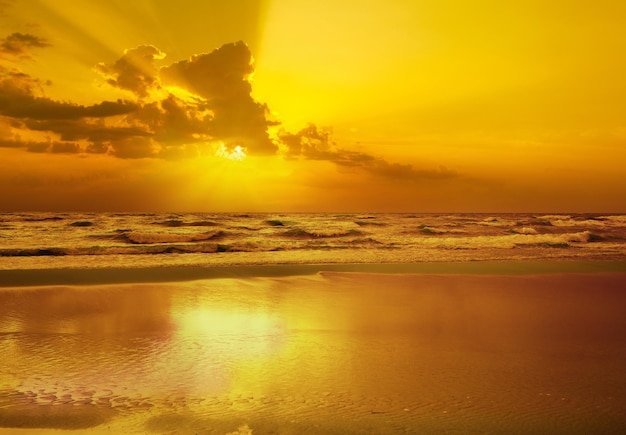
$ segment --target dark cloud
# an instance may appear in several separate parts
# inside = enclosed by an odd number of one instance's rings
[[[159,87],[159,83],[158,70],[154,64],[154,59],[161,59],[166,55],[155,47],[148,45],[141,45],[141,46],[131,49],[125,51],[124,55],[113,64],[109,65],[101,63],[96,66],[96,69],[105,75],[107,83],[113,86],[133,92],[140,98],[148,97],[150,89]]]
[[[151,133],[136,127],[107,126],[102,119],[95,120],[95,122],[80,119],[78,120],[28,120],[24,122],[25,126],[32,130],[53,132],[59,134],[62,140],[78,140],[85,139],[93,142],[114,141],[130,137],[145,136],[151,136]]]
[[[0,139],[0,148],[21,148],[33,153],[45,153],[49,152],[54,153],[79,153],[81,150],[79,144],[74,142],[50,141],[23,141],[18,138],[14,139]]]
[[[251,96],[251,85],[248,79],[254,70],[252,57],[248,48],[243,42],[223,45],[211,53],[197,55],[158,70],[154,65],[154,60],[162,58],[164,54],[155,47],[146,45],[125,51],[123,56],[111,65],[99,64],[96,68],[107,77],[107,83],[115,87],[133,92],[141,99],[152,97],[152,101],[140,103],[138,109],[124,117],[124,122],[130,127],[150,133],[152,140],[161,145],[161,151],[156,155],[167,158],[174,156],[187,155],[194,149],[188,146],[195,143],[202,144],[222,142],[229,150],[238,145],[246,148],[249,154],[275,154],[278,148],[269,137],[267,128],[278,123],[269,120],[269,110],[267,105],[256,102]],[[190,93],[184,97],[178,97],[166,90],[172,85]],[[107,148],[112,154],[130,156],[125,152],[117,153],[116,142],[111,141]],[[155,150],[150,147],[138,147],[147,151],[149,156],[155,156]],[[104,146],[95,144],[104,138],[93,138],[95,149],[102,150]],[[131,152],[131,156],[137,156],[139,152]],[[160,89],[160,94],[151,92]],[[66,139],[72,137],[65,132]]]
[[[31,130],[38,130],[52,132],[59,134],[62,140],[59,144],[74,143],[69,141],[87,140],[87,144],[82,148],[77,148],[76,152],[85,152],[95,154],[109,154],[123,158],[133,158],[158,157],[158,148],[151,139],[152,134],[136,127],[113,127],[107,126],[103,123],[90,123],[84,120],[69,120],[49,121],[30,121],[25,123]],[[68,148],[63,148],[59,145],[58,149],[75,149],[74,145]],[[54,148],[49,151],[54,152]]]
[[[269,119],[269,108],[252,98],[249,77],[254,72],[252,56],[247,46],[240,42],[225,45],[207,54],[201,54],[158,70],[153,62],[163,57],[163,53],[153,46],[143,45],[126,51],[122,57],[110,65],[99,64],[96,68],[106,76],[107,83],[115,87],[131,91],[137,96],[138,101],[107,101],[89,106],[56,101],[45,96],[44,86],[48,84],[16,70],[0,69],[0,114],[14,121],[19,120],[23,126],[31,130],[58,134],[63,141],[73,141],[66,149],[75,150],[74,141],[83,141],[84,152],[108,153],[120,157],[169,157],[193,154],[194,149],[190,144],[209,145],[221,142],[230,150],[238,145],[246,148],[248,154],[275,154],[279,147],[269,138],[268,127],[278,124]],[[189,98],[180,98],[160,88],[160,80],[191,92]],[[45,43],[36,39],[30,39],[30,44]],[[108,122],[111,117],[117,117],[115,122]],[[151,96],[153,101],[144,101]],[[160,93],[150,93],[160,89]]]
[[[51,45],[43,38],[30,34],[16,32],[0,40],[0,54],[9,55],[19,57],[29,57],[28,51],[32,48],[41,48],[50,46]]]
[[[71,145],[54,147],[34,146],[33,150],[64,151],[76,151],[76,141],[81,141],[83,152],[106,153],[125,158],[154,157],[168,158],[193,155],[204,147],[210,148],[221,142],[229,150],[238,145],[246,148],[248,154],[274,154],[278,148],[268,135],[268,128],[276,123],[269,120],[269,108],[251,98],[251,86],[248,80],[253,71],[252,58],[247,45],[240,43],[226,45],[207,54],[198,55],[160,70],[154,66],[154,61],[165,56],[157,48],[146,45],[127,50],[122,57],[111,65],[99,64],[96,68],[107,77],[108,85],[134,92],[138,101],[106,101],[88,106],[52,100],[45,95],[44,88],[51,83],[41,81],[15,69],[9,70],[0,66],[0,115],[20,128],[57,134],[62,141]],[[161,74],[169,84],[187,90],[190,94],[179,97],[160,87]]]
[[[252,56],[246,44],[240,41],[236,43],[229,43],[209,53],[194,55],[190,59],[177,62],[161,69],[161,76],[164,81],[176,84],[210,101],[217,100],[231,101],[236,100],[243,100],[249,97],[252,89],[248,78],[254,71]]]
[[[445,180],[459,177],[460,175],[456,172],[448,169],[444,166],[440,166],[434,170],[416,168],[412,165],[389,162],[380,158],[374,158],[358,165],[367,171],[375,175],[387,178],[402,180],[412,180],[416,181],[435,180]]]
[[[320,160],[330,160],[336,155],[336,151],[331,153],[331,148],[336,148],[336,144],[331,141],[330,131],[318,129],[314,124],[308,124],[307,126],[296,133],[292,133],[284,131],[279,132],[279,138],[283,144],[287,145],[287,155],[295,157],[301,156],[307,159]]]
[[[33,152],[76,153],[80,152],[109,154],[121,158],[176,158],[194,156],[204,148],[222,143],[227,152],[240,145],[251,155],[276,154],[280,145],[288,158],[329,161],[341,168],[365,171],[373,175],[390,179],[407,180],[449,179],[458,175],[441,167],[436,170],[419,169],[409,164],[393,163],[370,154],[342,148],[332,141],[330,132],[311,124],[296,133],[280,131],[276,142],[269,138],[268,129],[278,123],[271,120],[268,106],[252,99],[250,77],[254,70],[253,59],[247,46],[242,41],[225,45],[209,53],[200,54],[159,69],[155,65],[155,60],[163,58],[164,54],[154,46],[144,45],[128,50],[113,64],[97,64],[96,69],[105,75],[108,85],[135,93],[136,101],[107,101],[89,106],[56,101],[45,96],[44,86],[48,84],[21,72],[0,67],[0,116],[4,116],[4,122],[14,128],[56,134],[61,141],[23,142],[8,137],[0,138],[0,147],[23,148]],[[46,46],[46,42],[30,35],[14,34],[2,43],[16,52],[29,47]],[[169,86],[185,89],[190,95],[183,95]]]
[[[90,154],[104,154],[108,153],[111,147],[111,143],[108,141],[91,141],[86,147],[84,151]]]
[[[55,153],[66,153],[75,154],[81,151],[79,144],[74,142],[53,142],[50,147],[50,152]]]
[[[267,105],[256,102],[251,96],[251,85],[248,78],[254,71],[252,55],[243,41],[224,45],[208,54],[195,55],[191,59],[177,62],[160,70],[160,74],[163,84],[175,85],[194,93],[206,100],[208,109],[214,114],[209,128],[211,136],[217,140],[223,141],[227,145],[238,145],[246,147],[250,154],[274,154],[277,150],[277,145],[273,143],[268,134],[268,127],[277,124],[269,120],[269,110]]]
[[[160,149],[160,145],[154,142],[151,138],[135,136],[136,137],[129,137],[112,142],[109,151],[110,154],[120,158],[138,158],[159,157]]]
[[[296,133],[292,133],[283,131],[278,134],[279,139],[286,147],[286,156],[293,158],[301,158],[311,160],[318,160],[329,161],[341,167],[360,169],[377,176],[393,179],[418,181],[457,178],[458,174],[443,167],[433,170],[418,169],[412,165],[389,162],[381,158],[366,153],[339,148],[336,143],[332,141],[330,131],[321,130],[313,124],[309,125]]]
[[[0,140],[0,148],[21,148],[24,146],[23,145],[12,139],[4,138]]]
[[[61,141],[38,142],[7,138],[0,143],[2,147],[22,148],[32,152],[70,153],[87,152],[110,152],[115,155],[126,156],[135,156],[140,148],[133,143],[132,138],[151,136],[150,132],[137,126],[123,125],[108,125],[105,120],[114,117],[122,117],[142,108],[141,104],[118,100],[114,102],[106,101],[89,106],[56,101],[44,96],[44,85],[49,85],[15,69],[0,68],[0,115],[6,124],[17,129],[55,133],[60,136]],[[83,149],[77,141],[86,140],[87,144]],[[155,155],[151,149],[146,155]]]
[[[87,106],[55,101],[44,96],[37,95],[38,90],[41,94],[42,83],[21,72],[5,70],[4,74],[0,75],[0,115],[15,118],[23,118],[49,120],[54,119],[75,119],[89,117],[108,117],[130,113],[138,108],[137,104],[120,100],[115,102],[105,101],[96,105]]]
[[[195,104],[190,104],[170,95],[162,100],[142,105],[135,111],[122,117],[115,125],[108,125],[106,119],[50,120],[26,120],[23,125],[32,130],[58,133],[63,141],[84,140],[89,141],[84,151],[92,153],[108,153],[118,157],[129,158],[155,157],[170,158],[190,157],[196,155],[198,150],[187,146],[196,143],[205,143],[214,139],[209,134],[211,115]]]
[[[155,140],[168,145],[184,144],[201,141],[210,141],[214,139],[211,133],[212,112],[207,108],[206,104],[184,101],[170,94],[162,100],[143,105],[140,109],[126,117],[127,122],[132,125],[139,126],[151,132]]]

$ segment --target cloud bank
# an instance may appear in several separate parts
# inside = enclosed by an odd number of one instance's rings
[[[107,84],[125,94],[125,98],[88,105],[81,105],[66,101],[56,101],[46,96],[45,87],[53,85],[24,73],[14,65],[16,59],[30,59],[30,49],[51,47],[48,41],[31,34],[14,33],[0,40],[0,56],[11,56],[10,66],[0,64],[0,122],[10,127],[11,133],[0,136],[0,147],[21,148],[31,152],[106,154],[121,158],[178,158],[209,154],[230,155],[234,152],[252,155],[271,155],[282,154],[288,159],[327,161],[347,170],[361,170],[375,176],[404,180],[446,179],[456,177],[456,173],[442,168],[435,170],[421,170],[407,164],[392,163],[370,154],[341,148],[331,140],[330,133],[311,124],[295,133],[282,130],[270,133],[279,123],[273,119],[268,106],[253,99],[250,79],[254,71],[254,61],[249,49],[244,42],[229,43],[209,52],[163,66],[156,64],[165,58],[165,53],[150,44],[126,50],[119,59],[111,63],[100,63],[94,67]],[[46,141],[22,139],[34,134],[46,135]]]

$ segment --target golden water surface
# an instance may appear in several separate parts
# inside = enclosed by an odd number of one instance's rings
[[[393,433],[611,433],[626,428],[626,293],[625,274],[576,274],[529,276],[401,275],[330,273],[306,277],[215,279],[184,283],[0,289],[0,433],[57,434],[69,429],[84,433],[260,434]]]

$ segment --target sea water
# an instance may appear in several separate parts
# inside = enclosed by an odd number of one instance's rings
[[[538,214],[238,214],[174,213],[160,214],[8,213],[0,215],[0,434],[109,433],[199,434],[532,433],[619,433],[626,430],[626,374],[626,293],[626,216],[603,214],[542,215]],[[495,275],[483,266],[493,261],[522,268],[522,275]],[[551,263],[557,272],[581,272],[589,264],[601,264],[600,270],[623,273],[533,274]],[[334,273],[313,271],[350,271],[355,263],[359,272],[428,271],[420,274]],[[479,275],[468,275],[466,265],[478,265]],[[210,275],[210,270],[238,273]],[[285,265],[287,272],[273,273]]]
[[[149,213],[6,213],[0,215],[0,270],[62,268],[140,267],[177,265],[215,266],[244,264],[395,263],[500,260],[622,260],[626,258],[626,215],[578,214],[563,215],[513,214],[274,214]]]

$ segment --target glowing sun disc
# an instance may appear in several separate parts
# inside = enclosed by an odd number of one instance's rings
[[[223,144],[220,144],[216,152],[216,156],[231,160],[237,161],[241,161],[245,159],[247,155],[246,153],[246,149],[238,145],[230,150]]]

